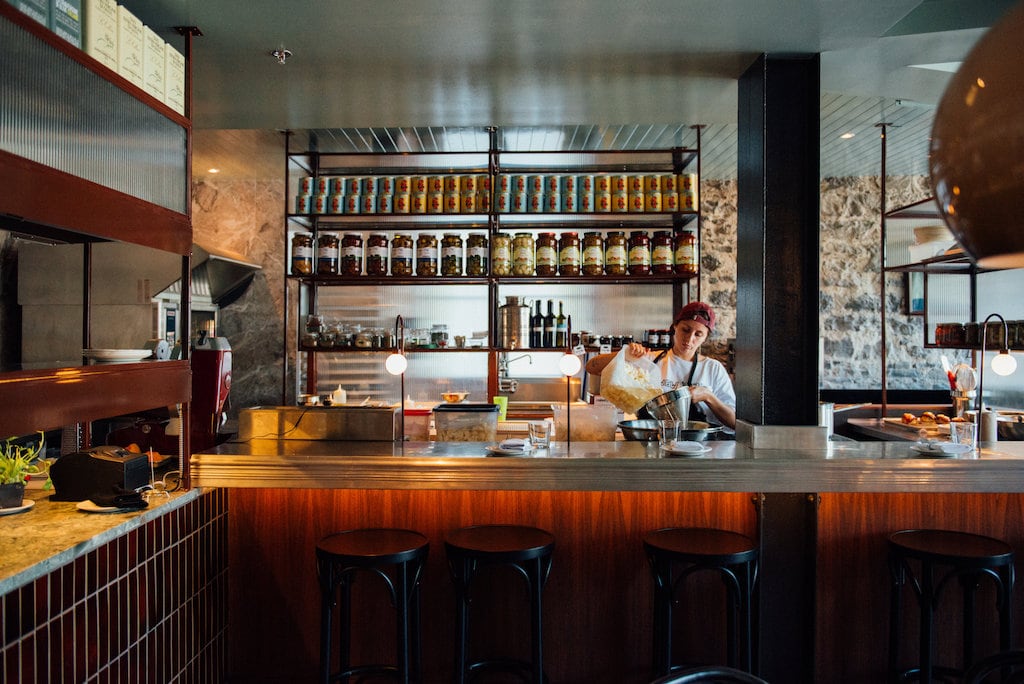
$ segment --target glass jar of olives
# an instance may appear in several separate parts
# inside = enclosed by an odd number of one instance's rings
[[[488,239],[486,233],[470,233],[466,242],[466,276],[486,276],[488,273],[489,253],[488,244]]]
[[[463,241],[460,235],[455,233],[446,233],[443,237],[441,243],[441,275],[446,276],[461,276],[463,271]]]
[[[423,233],[418,236],[416,244],[416,276],[437,276],[437,262],[438,252],[436,235]]]

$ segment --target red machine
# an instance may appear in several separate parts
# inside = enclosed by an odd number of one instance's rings
[[[226,440],[228,436],[219,434],[219,429],[226,419],[224,409],[231,385],[231,349],[226,337],[208,337],[202,330],[193,348],[191,358],[192,378],[191,425],[191,448],[193,452],[206,450]]]

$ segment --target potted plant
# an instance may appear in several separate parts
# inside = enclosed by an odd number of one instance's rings
[[[40,432],[39,444],[23,446],[15,443],[15,437],[11,437],[0,444],[0,508],[10,508],[22,506],[26,482],[34,475],[45,475],[48,470],[48,463],[40,457],[44,448],[44,434]]]

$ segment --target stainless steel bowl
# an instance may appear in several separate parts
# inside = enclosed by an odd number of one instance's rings
[[[701,421],[687,421],[686,427],[679,429],[679,440],[706,441],[712,433],[713,434],[723,430],[723,426],[713,426],[709,423]]]
[[[682,387],[662,394],[655,397],[644,404],[643,408],[656,420],[688,420],[690,404],[690,393],[688,387]]]
[[[627,441],[658,441],[658,421],[650,419],[638,419],[618,422],[618,426]],[[687,421],[686,425],[679,432],[679,440],[706,441],[710,435],[723,430],[722,426],[713,426],[706,422],[700,421]]]

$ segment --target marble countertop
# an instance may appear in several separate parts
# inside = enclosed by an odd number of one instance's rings
[[[835,441],[820,449],[753,449],[735,442],[707,442],[711,450],[698,456],[666,457],[655,444],[627,441],[554,443],[551,448],[516,457],[489,455],[485,443],[311,441],[259,439],[243,442],[230,442],[192,457],[193,484],[222,487],[507,490],[812,492],[849,491],[1024,492],[1024,443],[1008,442],[983,443],[978,452],[938,458],[917,453],[912,443]]]
[[[51,501],[49,491],[28,488],[25,497],[34,502],[31,508],[22,512],[0,516],[0,596],[24,585],[127,533],[201,496],[201,489],[170,493],[168,497],[154,497],[146,509],[121,513],[89,513],[78,510],[76,502]]]

